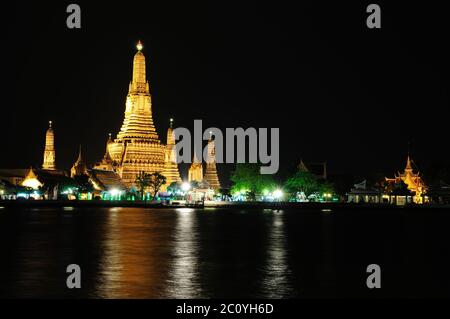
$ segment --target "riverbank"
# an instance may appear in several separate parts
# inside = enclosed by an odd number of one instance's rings
[[[409,209],[438,209],[443,210],[447,209],[450,213],[450,205],[421,205],[399,206],[384,204],[364,204],[325,202],[326,203],[298,202],[229,202],[207,201],[203,204],[205,208],[251,208],[284,209],[290,208],[315,209],[369,209],[371,208],[378,209],[382,208],[387,210],[408,208]],[[189,207],[183,202],[176,202],[169,204],[165,204],[158,202],[130,201],[79,201],[75,200],[69,201],[58,201],[53,200],[49,201],[44,200],[34,201],[20,201],[0,201],[0,207],[15,208],[20,208],[69,207],[126,207],[149,208],[174,208]]]

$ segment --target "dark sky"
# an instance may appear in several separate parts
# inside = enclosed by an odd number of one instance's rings
[[[230,127],[280,127],[281,175],[291,172],[301,157],[309,161],[327,160],[331,172],[363,175],[380,171],[389,176],[404,166],[409,140],[412,155],[420,167],[448,158],[449,142],[448,113],[449,106],[449,19],[444,8],[424,2],[419,6],[406,2],[393,4],[378,1],[382,10],[382,30],[371,30],[366,27],[366,6],[371,2],[302,2],[298,5],[275,2],[232,3],[223,1],[212,4],[191,1],[181,4],[166,1],[80,2],[82,14],[82,30],[71,30],[66,27],[66,6],[71,2],[52,4],[36,1],[3,8],[4,32],[2,50],[7,55],[2,58],[2,119],[0,129],[3,140],[0,167],[41,166],[47,120],[53,120],[56,134],[57,166],[68,168],[76,158],[78,145],[82,144],[87,162],[92,163],[102,158],[107,133],[116,134],[122,123],[135,46],[138,39],[143,41],[152,96],[154,118],[160,137],[164,140],[169,117],[174,117],[178,126],[192,127],[194,119],[202,119],[205,126]],[[231,167],[219,166],[223,177]]]

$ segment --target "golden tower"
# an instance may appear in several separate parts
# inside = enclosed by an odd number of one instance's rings
[[[49,127],[47,130],[46,134],[46,138],[44,154],[44,158],[42,168],[48,170],[54,170],[56,169],[55,158],[54,137],[54,131],[52,127],[52,121],[49,121]]]
[[[177,162],[175,143],[175,135],[173,129],[173,119],[170,119],[170,124],[167,133],[167,143],[165,153],[165,164],[163,174],[166,178],[166,187],[170,185],[171,183],[176,182],[181,182],[181,180]]]
[[[192,163],[189,168],[188,176],[188,180],[189,182],[194,181],[199,182],[199,183],[203,181],[203,167],[202,162],[200,162],[197,158],[195,151],[194,150],[194,154]]]
[[[214,142],[210,136],[207,147],[208,156],[207,157],[206,169],[204,178],[209,185],[211,189],[217,190],[221,188],[220,183],[218,177],[216,165],[215,152],[215,146]]]
[[[151,97],[149,90],[149,85],[146,79],[146,72],[145,57],[142,51],[143,47],[140,40],[137,46],[137,52],[134,57],[132,80],[129,85],[129,90],[126,99],[125,116],[122,127],[115,140],[110,143],[108,148],[112,161],[117,164],[117,172],[126,186],[133,186],[139,173],[143,171],[147,173],[163,172],[165,167],[165,146],[160,141],[153,123]]]

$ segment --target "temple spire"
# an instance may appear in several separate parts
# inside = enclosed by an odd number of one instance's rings
[[[136,46],[136,47],[138,51],[142,51],[143,47],[143,45],[141,41],[139,39],[138,42]]]
[[[111,133],[109,133],[108,136],[104,158],[104,160],[109,162],[110,160],[111,162],[111,159],[109,151],[109,146],[112,142]]]
[[[299,171],[303,172],[307,172],[309,171],[307,167],[303,161],[304,160],[300,159],[300,162],[298,166]]]
[[[146,92],[147,85],[146,80],[146,68],[145,57],[142,52],[143,46],[140,40],[137,45],[138,52],[134,55],[133,66],[132,89],[133,91],[142,92],[142,93]]]
[[[203,167],[202,162],[199,161],[196,153],[194,149],[193,159],[188,171],[188,178],[189,182],[194,181],[199,182],[199,183],[203,181]]]
[[[221,186],[219,180],[216,167],[215,146],[214,140],[212,138],[212,132],[210,132],[210,136],[207,147],[207,154],[206,169],[204,178],[209,185],[212,189],[216,190],[220,189]]]
[[[412,167],[410,157],[410,140],[408,140],[407,149],[407,162],[405,170],[412,170]]]
[[[169,127],[167,131],[167,143],[165,151],[165,160],[163,174],[166,178],[166,183],[169,185],[174,182],[181,182],[181,179],[177,163],[176,151],[175,142],[175,137],[173,129],[173,120],[171,117]]]
[[[167,145],[175,145],[175,137],[173,129],[173,118],[170,118],[169,125],[169,127],[167,131]]]
[[[193,159],[192,163],[201,163],[198,159],[197,155],[194,149]]]
[[[83,161],[82,156],[82,149],[80,144],[79,148],[79,152],[77,160],[74,164],[71,169],[71,177],[83,175],[87,175],[87,169],[86,165]]]
[[[405,171],[408,170],[410,170],[411,172],[412,168],[411,162],[410,158],[409,153],[408,153],[406,166]]]
[[[80,143],[79,148],[79,152],[77,160],[77,163],[79,163],[83,161],[82,158],[82,148]]]
[[[54,137],[54,131],[52,127],[52,121],[49,121],[49,126],[46,133],[46,137],[44,154],[44,158],[42,168],[45,169],[50,170],[54,170],[56,169],[55,158]]]

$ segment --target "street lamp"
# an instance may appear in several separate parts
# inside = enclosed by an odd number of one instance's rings
[[[121,191],[118,189],[112,189],[109,191],[110,195],[110,199],[112,200],[116,200],[120,199]]]
[[[190,183],[186,182],[184,182],[181,187],[184,192],[185,192],[189,191],[191,187]]]
[[[273,193],[273,197],[278,200],[280,200],[283,195],[283,193],[281,189],[276,189]]]
[[[186,182],[184,182],[183,184],[182,182],[181,188],[184,194],[183,195],[184,199],[186,202],[187,205],[189,200],[187,194],[187,193],[190,189],[191,187],[190,183]]]

